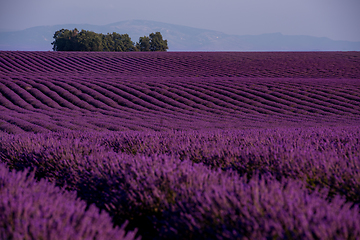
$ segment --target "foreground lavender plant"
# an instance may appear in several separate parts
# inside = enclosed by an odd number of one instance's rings
[[[21,172],[10,172],[1,162],[0,167],[0,238],[17,240],[24,239],[52,239],[56,240],[95,239],[119,239],[129,240],[134,239],[136,231],[126,233],[124,229],[127,224],[126,222],[121,228],[117,227],[113,228],[111,219],[107,213],[101,212],[93,205],[86,210],[87,206],[85,202],[77,199],[75,192],[66,192],[62,190],[45,180],[35,181],[34,174],[27,171]]]
[[[0,159],[13,169],[21,169],[29,167],[36,169],[36,178],[45,178],[68,189],[77,191],[78,195],[89,204],[94,203],[101,209],[106,209],[118,225],[130,218],[129,229],[137,227],[144,239],[172,238],[187,239],[265,239],[273,238],[288,239],[356,239],[360,237],[360,217],[356,194],[359,190],[360,181],[356,171],[359,166],[359,133],[358,128],[335,128],[330,130],[320,129],[249,130],[245,131],[183,132],[161,133],[152,132],[142,133],[88,133],[72,132],[47,134],[3,135],[0,142]]]

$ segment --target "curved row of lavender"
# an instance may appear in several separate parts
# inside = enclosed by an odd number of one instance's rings
[[[122,223],[129,218],[129,228],[138,227],[143,239],[165,238],[182,239],[264,239],[272,238],[289,239],[357,239],[360,235],[360,197],[360,127],[340,128],[280,129],[224,131],[158,132],[97,133],[69,132],[65,133],[2,135],[0,143],[1,161],[6,163],[12,169],[20,170],[30,168],[35,170],[35,176],[40,179],[45,178],[59,186],[65,186],[67,190],[76,191],[79,197],[91,204],[96,204],[98,208],[107,210],[117,224]]]
[[[29,213],[26,203],[5,200],[2,209],[28,215],[16,215],[13,226],[4,214],[1,236],[24,238],[22,234],[45,233],[52,234],[62,227],[50,225],[60,220],[61,208],[53,213],[53,218],[30,218],[40,216],[44,209],[56,209],[48,202],[55,196],[71,206],[80,206],[73,214],[85,231],[97,231],[98,225],[89,223],[86,216],[99,216],[106,223],[104,235],[119,231],[119,237],[124,237],[124,222],[128,221],[126,237],[133,238],[135,228],[143,239],[358,239],[360,235],[360,172],[360,52],[234,53],[134,53],[0,52],[0,159],[13,173],[3,168],[4,179],[27,179],[19,188],[5,180],[0,181],[1,193],[8,199],[16,194],[22,199],[24,194],[30,199],[37,199],[39,190],[43,188],[44,208],[35,202]],[[97,214],[100,210],[107,211],[116,227],[111,229],[108,216]],[[35,173],[27,177],[28,173],[15,173],[29,168]],[[68,191],[75,192],[89,210],[84,212],[84,204]],[[20,223],[29,224],[26,231]]]
[[[10,133],[59,131],[70,130],[108,130],[115,131],[152,129],[161,131],[171,129],[183,130],[190,129],[248,128],[255,127],[260,128],[281,126],[316,125],[353,125],[358,122],[360,115],[360,82],[356,80],[331,80],[327,79],[313,80],[285,79],[253,79],[215,78],[198,80],[183,78],[153,78],[146,80],[141,77],[134,79],[128,79],[124,77],[117,77],[97,79],[76,77],[63,79],[58,76],[50,77],[30,76],[23,77],[0,79],[0,108],[4,114],[0,116],[0,129]]]
[[[38,182],[34,180],[34,172],[29,173],[28,171],[20,172],[9,171],[5,165],[0,163],[0,237],[2,239],[60,239],[58,240],[102,239],[106,240],[110,239],[129,240],[134,239],[136,232],[129,232],[125,235],[125,224],[120,228],[113,228],[112,220],[107,213],[103,212],[99,213],[99,209],[91,205],[86,211],[87,203],[76,198],[76,193],[67,192],[62,190],[51,183],[43,179]]]
[[[101,130],[122,131],[131,130],[206,129],[262,128],[279,126],[352,125],[359,123],[360,109],[360,56],[359,52],[286,53],[103,53],[30,52],[0,52],[0,109],[4,114],[0,115],[0,130],[11,133],[75,130]]]
[[[305,78],[360,79],[360,73],[359,67],[360,61],[360,52],[354,52],[155,52],[151,53],[141,52],[132,53],[96,52],[24,52],[0,51],[0,73],[10,76],[27,74],[40,74],[49,73],[70,76],[85,74],[85,76],[104,75],[114,75],[157,77],[244,77],[256,78],[260,77],[283,78]]]

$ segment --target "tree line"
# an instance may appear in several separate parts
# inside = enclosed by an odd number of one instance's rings
[[[163,40],[163,38],[160,32],[151,33],[149,36],[140,37],[137,43],[132,42],[132,41],[128,34],[120,34],[115,32],[106,34],[96,33],[92,31],[83,30],[79,31],[75,28],[74,30],[62,29],[55,32],[53,37],[54,41],[51,43],[54,51],[107,51],[111,52],[116,51],[122,52],[135,51],[165,51],[168,49],[167,40]]]

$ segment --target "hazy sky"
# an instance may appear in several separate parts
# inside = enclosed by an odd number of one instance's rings
[[[334,40],[341,40],[360,41],[360,0],[180,0],[139,0],[129,1],[107,0],[0,0],[0,30],[8,29],[18,30],[36,26],[64,24],[69,23],[83,23],[103,25],[120,21],[136,19],[157,21],[161,22],[220,31],[228,34],[245,35],[280,32],[287,35],[307,35],[321,37],[328,37]]]

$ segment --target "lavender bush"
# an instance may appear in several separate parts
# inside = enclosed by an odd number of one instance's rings
[[[127,223],[120,228],[113,226],[111,219],[108,214],[103,211],[101,212],[92,204],[87,210],[87,203],[76,198],[76,193],[72,192],[66,192],[43,179],[38,182],[35,181],[33,172],[29,173],[28,171],[20,172],[11,172],[6,168],[4,164],[0,164],[0,238],[3,239],[65,239],[123,239],[129,240],[134,239],[136,231],[126,233],[124,229]]]
[[[314,239],[323,237],[352,239],[359,236],[358,229],[359,175],[359,128],[343,128],[319,129],[289,129],[201,132],[197,131],[161,133],[157,132],[137,133],[90,133],[72,132],[47,134],[5,135],[1,137],[1,160],[7,163],[10,168],[20,170],[28,167],[35,169],[37,178],[45,178],[68,189],[77,191],[78,196],[101,209],[106,209],[118,224],[129,218],[129,228],[138,227],[143,238],[184,238],[251,239],[275,237],[299,239],[303,238]],[[324,226],[333,226],[328,230],[323,230]]]

